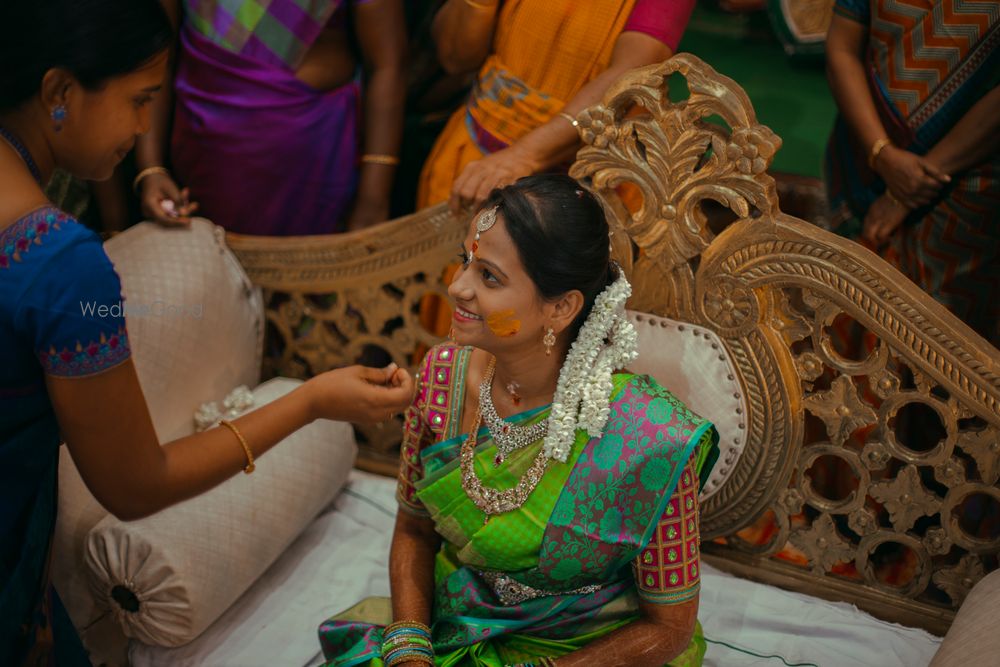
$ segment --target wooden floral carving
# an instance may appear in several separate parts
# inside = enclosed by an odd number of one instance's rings
[[[855,552],[850,545],[838,532],[829,514],[824,514],[807,530],[794,532],[790,540],[807,555],[812,569],[817,572],[829,572],[837,563],[851,561]]]
[[[830,438],[835,444],[842,445],[851,433],[859,428],[876,422],[877,415],[870,405],[862,401],[856,388],[848,377],[841,375],[833,383],[830,391],[810,395],[804,400],[805,407],[824,421]]]
[[[882,482],[872,486],[870,495],[884,505],[888,511],[893,526],[900,531],[909,530],[919,517],[932,515],[939,509],[940,501],[923,487],[916,466],[908,465],[892,481]]]
[[[956,607],[961,605],[965,598],[976,583],[986,575],[981,561],[973,555],[967,555],[961,559],[955,567],[941,569],[932,576],[934,583],[947,593]]]

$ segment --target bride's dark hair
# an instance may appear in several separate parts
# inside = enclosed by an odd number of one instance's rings
[[[572,290],[578,290],[584,295],[584,306],[571,327],[571,334],[574,338],[589,314],[596,298],[617,276],[610,265],[609,228],[603,208],[594,196],[570,176],[555,174],[543,174],[523,178],[511,185],[493,190],[482,208],[496,206],[514,243],[524,267],[544,299],[553,300]]]

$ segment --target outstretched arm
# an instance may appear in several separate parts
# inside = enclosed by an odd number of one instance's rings
[[[467,165],[454,183],[449,205],[456,213],[466,206],[473,206],[483,201],[494,188],[509,184],[524,176],[541,172],[572,159],[579,146],[579,138],[575,127],[565,117],[557,115],[548,122],[531,131],[509,147]],[[583,86],[564,108],[564,112],[575,116],[579,111],[600,101],[608,88],[626,72],[634,68],[664,61],[672,55],[671,49],[661,41],[644,33],[628,31],[621,34],[616,42],[608,69]]]
[[[64,437],[82,477],[98,502],[122,520],[136,519],[203,492],[242,470],[247,464],[246,454],[234,433],[223,426],[176,440],[161,447],[158,441],[131,358],[105,372],[81,378],[47,376],[48,391]],[[233,421],[256,458],[299,428],[319,418],[359,421],[381,421],[402,410],[408,403],[414,387],[408,373],[394,367],[384,370],[353,367],[320,374],[281,398]]]

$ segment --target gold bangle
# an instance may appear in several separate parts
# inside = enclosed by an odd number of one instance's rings
[[[408,628],[420,630],[430,635],[431,633],[431,628],[425,624],[415,621],[408,621],[404,620],[394,622],[385,627],[383,634],[388,634],[395,629]]]
[[[386,663],[386,667],[394,667],[403,663],[412,661],[421,663],[433,667],[435,661],[429,656],[417,654],[410,654],[408,655],[400,655],[399,657],[393,658],[390,662]]]
[[[476,9],[487,9],[492,10],[497,8],[498,3],[487,3],[477,2],[473,0],[463,0],[468,5]]]
[[[362,163],[378,164],[392,166],[398,165],[400,161],[398,157],[386,154],[364,154],[361,158]]]
[[[141,170],[133,180],[133,191],[138,195],[140,182],[148,176],[154,174],[160,174],[169,175],[169,171],[163,166],[153,166]]]
[[[887,138],[881,138],[873,143],[869,154],[868,163],[869,167],[874,170],[876,160],[882,151],[888,146],[892,144],[891,140]]]
[[[576,129],[579,125],[579,121],[575,117],[570,114],[566,112],[559,112],[558,115],[563,118],[570,122],[571,125]]]
[[[238,440],[244,450],[248,463],[243,469],[244,474],[251,474],[255,469],[255,462],[250,448],[246,440],[234,424],[227,420],[220,420],[220,424],[231,430]]]

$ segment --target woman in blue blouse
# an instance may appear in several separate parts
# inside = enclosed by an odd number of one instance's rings
[[[241,470],[253,471],[253,459],[295,430],[317,418],[379,421],[409,405],[413,383],[403,370],[349,368],[318,375],[287,396],[227,425],[159,446],[130,356],[124,318],[83,311],[81,303],[118,303],[122,286],[97,237],[44,198],[42,187],[57,166],[91,181],[105,179],[149,126],[150,104],[165,77],[173,29],[157,0],[36,0],[0,3],[0,153],[0,665],[90,665],[48,578],[48,562],[56,509],[58,447],[64,440],[91,492],[110,511],[123,520],[141,517],[211,488]]]

